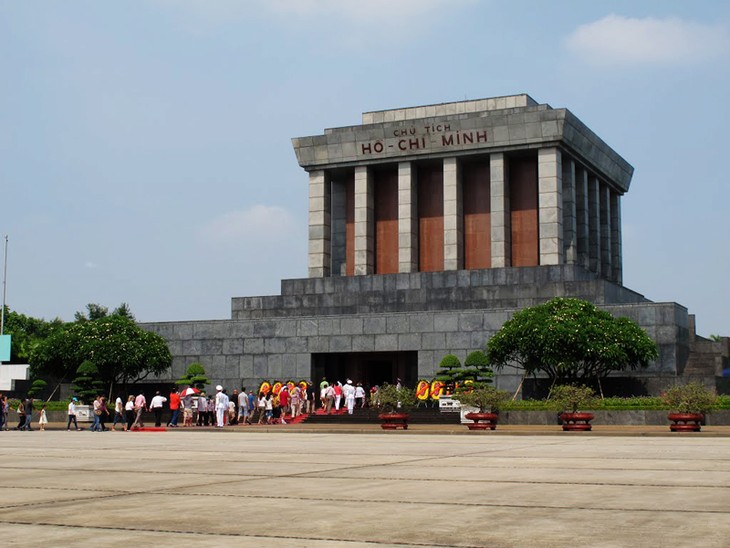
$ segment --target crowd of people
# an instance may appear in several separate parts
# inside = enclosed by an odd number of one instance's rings
[[[211,426],[218,428],[231,425],[272,424],[286,424],[303,414],[312,414],[318,409],[327,414],[345,412],[352,414],[356,407],[364,408],[367,404],[369,394],[362,385],[347,378],[344,384],[338,381],[330,383],[323,377],[318,391],[312,383],[284,384],[275,394],[273,390],[257,393],[244,387],[240,391],[236,389],[229,395],[227,390],[220,385],[216,386],[214,394],[209,395],[191,386],[181,391],[175,388],[165,397],[158,390],[148,403],[144,393],[129,395],[125,402],[121,395],[115,399],[113,409],[106,396],[97,395],[89,406],[92,432],[116,431],[119,426],[123,432],[145,428],[143,417],[145,411],[153,414],[155,427],[162,427],[164,410],[169,409],[169,419],[165,425],[170,428],[178,428],[182,416],[182,427]],[[44,430],[48,420],[45,403],[38,409],[31,396],[21,400],[15,410],[18,415],[18,423],[14,430],[30,431],[35,409],[39,429]],[[78,397],[73,397],[67,407],[66,430],[81,430],[78,424]],[[9,400],[0,394],[0,429],[7,430],[10,417]]]

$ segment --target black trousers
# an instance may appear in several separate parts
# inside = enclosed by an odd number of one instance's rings
[[[162,414],[163,409],[160,407],[156,407],[158,408],[153,408],[153,413],[155,417],[155,424],[156,428],[161,426]]]

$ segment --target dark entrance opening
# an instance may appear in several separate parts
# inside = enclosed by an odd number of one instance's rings
[[[417,380],[418,356],[417,351],[403,351],[401,352],[369,352],[347,353],[318,353],[312,354],[312,378],[314,383],[318,385],[322,378],[326,377],[330,383],[337,381],[344,383],[349,379],[356,383],[361,382],[365,388],[386,383],[395,384],[399,378],[405,386],[415,387]]]

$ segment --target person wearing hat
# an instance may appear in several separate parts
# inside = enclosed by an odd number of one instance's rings
[[[215,404],[216,418],[216,427],[221,429],[224,425],[224,418],[225,414],[228,409],[229,405],[229,399],[227,395],[223,392],[223,388],[221,385],[217,385],[216,388]]]
[[[75,430],[80,430],[78,427],[76,413],[76,404],[79,400],[74,396],[68,406],[68,416],[67,431],[70,431],[70,426],[73,421]]]
[[[348,414],[353,414],[353,410],[355,405],[355,387],[354,387],[351,379],[347,379],[345,386],[342,388],[343,396],[344,394],[345,405],[348,411]]]

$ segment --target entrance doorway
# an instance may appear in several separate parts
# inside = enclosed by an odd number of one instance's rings
[[[404,386],[415,387],[417,381],[418,351],[403,351],[401,352],[373,352],[351,353],[320,353],[312,354],[312,380],[317,385],[324,376],[330,383],[338,381],[344,384],[348,378],[355,383],[360,382],[366,388],[386,383],[395,384],[400,378]]]

